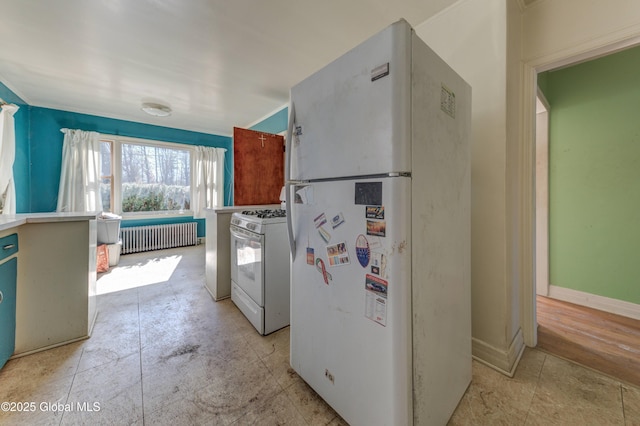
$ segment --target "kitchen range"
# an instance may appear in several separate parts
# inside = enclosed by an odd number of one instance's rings
[[[285,211],[280,209],[259,209],[233,213],[230,226],[231,242],[231,299],[261,335],[266,335],[289,325],[290,303],[290,259],[289,255]]]

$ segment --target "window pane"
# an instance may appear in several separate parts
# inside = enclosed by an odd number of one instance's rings
[[[111,200],[113,195],[112,178],[112,142],[108,141],[100,141],[100,148],[101,152],[100,159],[100,166],[101,168],[100,173],[102,178],[101,181],[100,189],[103,207],[103,211],[112,212]]]
[[[122,212],[182,210],[190,208],[190,151],[146,145],[122,144]]]
[[[112,146],[111,142],[106,142],[104,141],[100,143],[101,153],[101,170],[100,172],[101,176],[112,176],[111,162]]]
[[[111,200],[112,190],[111,192],[112,186],[112,181],[110,177],[102,177],[101,184],[100,188],[103,208],[103,211],[108,212],[112,212]]]

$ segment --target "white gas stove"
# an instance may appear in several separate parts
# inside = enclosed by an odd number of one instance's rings
[[[265,232],[266,225],[275,224],[286,223],[286,211],[279,209],[261,209],[259,210],[249,210],[233,213],[231,221],[231,225],[241,228],[247,229],[253,232],[261,234]]]
[[[289,325],[290,278],[289,277],[290,263],[285,211],[280,209],[270,210],[263,209],[233,213],[230,226],[231,240],[231,299],[261,334],[265,335]]]

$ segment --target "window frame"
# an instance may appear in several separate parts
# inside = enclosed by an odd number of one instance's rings
[[[194,145],[185,144],[155,140],[107,135],[100,134],[100,143],[109,142],[112,144],[111,157],[112,175],[111,202],[111,212],[119,215],[126,219],[142,219],[163,218],[193,216],[194,212],[190,209],[182,210],[171,210],[138,212],[122,212],[122,144],[129,144],[180,150],[189,152],[190,180],[190,196],[192,201],[195,196],[194,185],[195,149]]]
[[[109,174],[103,174],[104,170],[102,170],[102,159],[101,162],[101,172],[100,174],[101,184],[104,179],[110,179],[110,207],[112,208],[114,204],[114,198],[113,200],[114,192],[114,166],[113,162],[114,156],[113,152],[114,148],[114,144],[113,140],[99,139],[100,144],[104,143],[108,143],[110,146],[109,153],[110,151],[111,156],[109,164],[110,166]],[[102,148],[100,151],[100,155],[102,155]],[[103,208],[104,211],[104,205]]]

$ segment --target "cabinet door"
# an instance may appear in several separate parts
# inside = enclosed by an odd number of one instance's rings
[[[234,127],[234,205],[250,205],[279,204],[280,191],[284,183],[284,140],[283,136]]]
[[[0,291],[1,295],[0,308],[0,369],[14,352],[15,344],[16,308],[16,291],[17,269],[17,258],[14,257],[7,261],[0,264]]]

